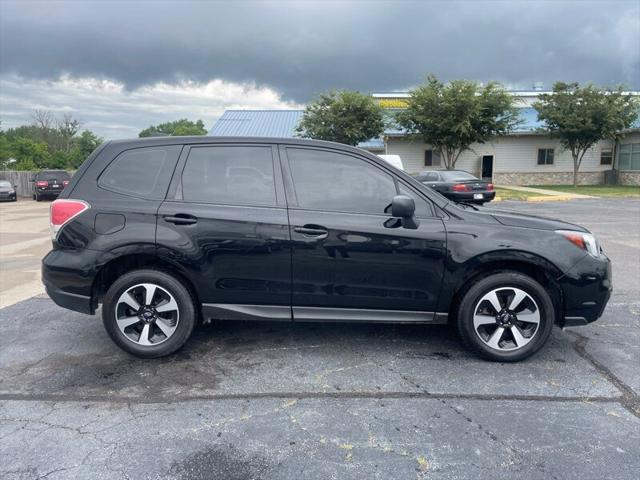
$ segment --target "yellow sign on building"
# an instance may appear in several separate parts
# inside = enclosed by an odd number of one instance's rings
[[[378,102],[381,108],[386,109],[402,109],[407,108],[407,98],[379,98]]]

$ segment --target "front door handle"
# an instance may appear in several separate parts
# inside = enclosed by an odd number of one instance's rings
[[[197,217],[191,215],[185,214],[177,214],[174,216],[165,216],[163,217],[166,222],[173,223],[177,225],[188,225],[197,223]]]
[[[323,236],[325,237],[328,236],[328,230],[323,227],[315,225],[306,225],[301,227],[294,227],[294,231],[305,235],[318,237]]]

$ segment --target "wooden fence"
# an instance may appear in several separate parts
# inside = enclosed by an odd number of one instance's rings
[[[17,196],[25,198],[31,198],[33,194],[33,186],[31,180],[38,171],[22,171],[0,170],[0,180],[8,180],[11,184],[16,186]],[[75,172],[69,172],[71,176]]]

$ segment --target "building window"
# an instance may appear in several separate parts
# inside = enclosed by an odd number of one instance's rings
[[[620,146],[619,161],[619,170],[640,170],[640,143],[631,143],[629,144],[623,144]]]
[[[613,152],[610,150],[603,150],[601,151],[600,164],[603,165],[610,165],[612,164],[613,156]]]
[[[432,150],[426,150],[425,152],[425,156],[424,165],[427,166],[440,166],[441,162],[440,161],[440,156],[439,152]]]
[[[554,149],[538,149],[538,154],[537,165],[553,165],[554,161]]]

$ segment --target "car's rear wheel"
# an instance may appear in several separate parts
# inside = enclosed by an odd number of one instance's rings
[[[526,275],[515,272],[504,272],[494,274],[484,278],[474,284],[464,293],[458,309],[457,324],[459,333],[467,346],[487,359],[506,362],[519,361],[532,355],[543,346],[548,339],[552,330],[555,318],[553,304],[548,293],[537,281]]]
[[[103,323],[112,340],[124,350],[136,356],[144,358],[155,358],[169,355],[184,345],[192,333],[196,320],[194,301],[188,290],[182,282],[168,273],[149,269],[128,272],[114,282],[105,295],[102,309]]]

